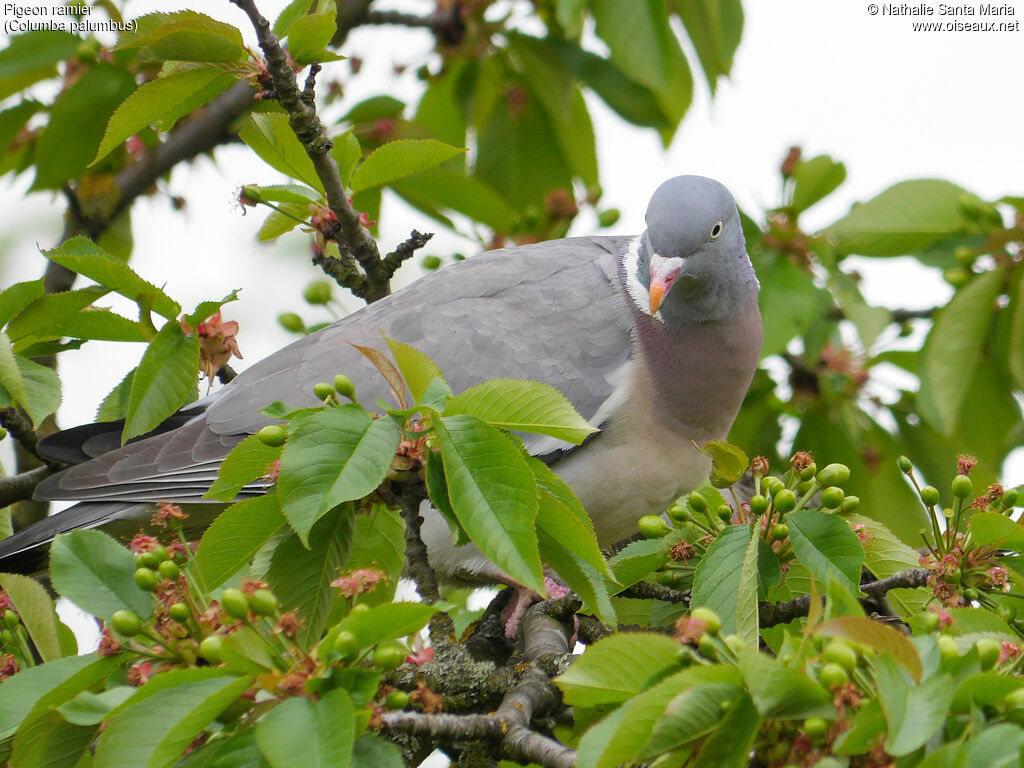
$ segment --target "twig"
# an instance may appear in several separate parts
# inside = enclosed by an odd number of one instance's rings
[[[655,599],[673,603],[681,603],[688,604],[690,599],[689,591],[684,592],[665,586],[641,581],[618,594],[623,597],[646,599]]]
[[[388,504],[399,507],[405,523],[406,556],[408,561],[408,572],[415,582],[420,595],[426,603],[433,604],[441,600],[436,575],[429,563],[427,548],[423,542],[420,533],[423,521],[419,511],[420,504],[427,497],[421,486],[403,484],[397,494],[392,490],[379,489],[378,493]]]
[[[48,466],[56,469],[62,465],[46,460],[38,451],[37,445],[39,440],[39,435],[35,430],[27,417],[21,409],[17,407],[0,408],[0,423],[17,442],[31,455]]]
[[[30,499],[36,486],[54,471],[51,467],[45,465],[10,477],[0,477],[0,509],[15,502]]]
[[[359,214],[348,201],[337,164],[330,154],[332,145],[317,114],[313,98],[316,64],[307,80],[305,91],[300,90],[287,55],[280,45],[267,20],[260,13],[253,0],[229,0],[248,16],[256,31],[258,41],[266,59],[267,70],[271,77],[278,101],[289,115],[289,124],[308,155],[323,186],[328,205],[338,219],[338,244],[341,252],[350,251],[365,273],[367,284],[365,291],[368,303],[381,298],[390,292],[389,279],[375,242],[369,232],[361,224]]]
[[[461,19],[459,3],[451,3],[447,9],[438,11],[425,16],[421,16],[395,11],[367,11],[361,23],[376,25],[389,25],[430,29],[444,45],[458,45],[465,36],[465,27]]]
[[[882,580],[861,585],[860,589],[867,594],[876,597],[882,596],[893,589],[900,588],[917,588],[926,586],[928,577],[932,572],[923,568],[918,568],[899,572]]]
[[[394,250],[386,255],[383,260],[385,270],[389,278],[393,276],[403,262],[412,257],[416,251],[424,247],[429,240],[433,237],[433,233],[423,233],[413,230],[410,237],[397,246]]]

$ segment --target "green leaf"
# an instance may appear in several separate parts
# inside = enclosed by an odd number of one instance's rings
[[[865,552],[865,565],[877,579],[883,579],[905,570],[919,567],[919,553],[903,542],[883,524],[862,515],[851,514],[843,516],[854,531],[860,530],[863,534],[863,545]],[[922,590],[897,589],[887,592],[887,598],[898,610],[898,616],[907,617],[920,613],[930,598],[930,594]]]
[[[356,104],[343,115],[337,122],[356,125],[373,122],[385,118],[401,118],[406,106],[404,102],[390,95],[376,95],[363,100]]]
[[[145,342],[145,337],[138,323],[114,313],[106,309],[88,308],[58,323],[44,326],[34,333],[34,339],[47,338],[73,338],[93,340],[136,342]],[[22,342],[18,344],[19,348],[26,342]]]
[[[887,654],[916,681],[920,680],[923,674],[923,669],[920,657],[912,642],[902,633],[888,626],[864,617],[844,616],[830,620],[816,628],[815,635],[841,638],[870,647],[879,654]]]
[[[0,331],[0,385],[14,403],[24,406],[28,400],[28,390],[18,361],[6,332]]]
[[[243,39],[238,28],[195,11],[185,10],[171,13],[153,13],[137,18],[135,34],[123,34],[119,40],[117,49],[133,48],[139,49],[138,54],[141,59],[206,62],[238,62],[245,54]]]
[[[713,440],[696,447],[712,460],[710,483],[714,488],[729,488],[745,475],[750,460],[741,449],[722,440]]]
[[[344,502],[358,499],[374,491],[384,478],[400,441],[400,435],[394,423],[388,418],[373,420],[359,405],[350,404],[313,413],[292,421],[292,432],[282,451],[278,486],[283,511],[292,527],[305,543],[314,523],[329,510]]]
[[[713,95],[715,94],[718,78],[730,74],[734,55],[741,38],[744,20],[743,10],[739,0],[675,0],[671,4],[679,15],[695,49]]]
[[[345,565],[349,571],[361,568],[374,568],[386,574],[388,582],[380,584],[373,590],[360,596],[360,602],[371,606],[381,603],[389,603],[393,599],[406,559],[404,543],[405,524],[399,512],[382,504],[375,504],[370,512],[356,515],[351,547]]]
[[[804,719],[810,717],[835,718],[835,709],[832,703],[832,694],[803,674],[749,645],[738,654],[738,663],[752,700],[759,714],[764,718],[780,720]]]
[[[859,586],[860,570],[864,560],[864,551],[857,537],[844,519],[815,510],[801,510],[787,515],[786,521],[790,530],[790,537],[796,559],[823,585],[827,585],[830,578],[837,578],[843,586],[855,595],[860,594]]]
[[[75,680],[80,673],[87,677],[91,674],[89,670],[104,669],[108,673],[117,664],[111,658],[99,659],[93,654],[80,656],[69,656],[22,670],[3,684],[4,695],[0,697],[0,739],[7,739],[14,733],[37,704],[44,707],[50,700],[59,699],[64,702],[65,691],[76,686]]]
[[[540,555],[547,566],[554,570],[565,584],[583,600],[583,611],[595,613],[603,624],[611,626],[617,624],[617,615],[610,596],[607,580],[597,569],[571,552],[566,545],[566,541],[552,536],[542,527],[538,525],[538,542]],[[541,507],[544,504],[542,495]]]
[[[98,725],[110,711],[124,703],[129,698],[135,694],[136,690],[133,686],[121,685],[97,693],[87,690],[83,690],[72,699],[61,705],[57,708],[68,722],[77,725]]]
[[[350,765],[355,734],[355,713],[347,693],[342,689],[336,688],[315,703],[303,698],[291,698],[277,705],[256,727],[256,739],[261,751],[273,768],[288,768],[299,765],[310,768],[346,768]]]
[[[209,589],[216,588],[248,564],[256,553],[286,522],[280,508],[276,492],[243,500],[231,506],[217,517],[201,538],[195,557],[195,564],[204,585]]]
[[[288,26],[288,51],[292,59],[298,64],[303,65],[318,61],[329,60],[324,55],[324,49],[337,31],[336,8],[333,3],[327,3],[325,11],[298,17]]]
[[[404,768],[404,764],[401,751],[396,745],[372,733],[368,733],[356,739],[353,747],[352,764],[353,768]]]
[[[595,20],[597,34],[611,49],[611,60],[628,76],[651,89],[655,94],[661,108],[672,127],[661,136],[666,144],[691,103],[693,88],[692,75],[677,38],[669,24],[665,4],[659,0],[647,0],[626,4],[612,0],[594,0],[591,4],[591,11]]]
[[[695,760],[692,764],[692,768],[743,768],[748,765],[748,759],[754,738],[758,731],[761,722],[750,696],[741,696],[736,703],[727,713],[720,726],[705,740]]]
[[[185,335],[178,320],[169,320],[157,334],[147,348],[137,368],[133,379],[125,425],[122,435],[122,443],[149,432],[184,405],[195,390],[199,369],[200,340],[197,334]]]
[[[474,386],[451,398],[445,408],[446,416],[468,414],[501,429],[546,434],[578,445],[589,435],[599,431],[589,425],[575,410],[565,396],[549,385],[536,382],[513,379],[493,379]]]
[[[878,686],[878,698],[888,725],[888,733],[885,743],[886,752],[895,757],[901,757],[911,753],[923,745],[938,731],[945,719],[954,693],[953,679],[947,674],[937,674],[914,686],[909,686],[889,655],[882,655],[869,660]]]
[[[426,211],[437,210],[459,213],[498,232],[508,232],[513,228],[514,214],[506,202],[487,185],[477,179],[443,167],[438,167],[418,173],[414,177],[392,183],[391,187],[406,200]]]
[[[266,476],[274,469],[273,465],[282,455],[282,446],[272,447],[264,444],[258,435],[249,435],[234,447],[220,465],[217,478],[203,497],[226,502],[232,501],[244,486]]]
[[[60,381],[54,370],[19,355],[15,355],[5,333],[0,330],[0,396],[6,394],[12,400],[23,408],[34,425],[38,425],[60,405],[61,400]]]
[[[962,214],[961,203],[966,198],[977,199],[955,184],[940,180],[928,179],[904,181],[894,185],[867,202],[855,205],[848,214],[825,230],[842,251],[867,256],[894,256],[914,253],[942,239],[972,229],[971,222]]]
[[[474,417],[464,414],[436,419],[433,426],[438,436],[451,505],[458,519],[473,542],[498,567],[525,586],[543,594],[545,590],[534,524],[537,510],[537,492],[532,473],[515,445],[502,433]]]
[[[745,562],[751,538],[752,528],[747,525],[731,525],[723,529],[709,547],[705,556],[698,565],[695,573],[690,605],[707,607],[717,612],[722,620],[722,633],[737,633],[737,612],[742,610],[745,616],[749,611],[748,602],[751,598],[750,594],[740,595],[740,589],[748,587],[749,578],[743,580]],[[755,605],[757,595],[755,586],[752,594]]]
[[[267,673],[275,668],[275,659],[267,645],[266,638],[259,633],[265,630],[257,630],[250,626],[243,626],[231,634],[223,638],[220,653],[221,662],[228,668],[237,672],[256,676]]]
[[[4,326],[27,306],[44,295],[43,278],[37,280],[20,282],[12,285],[0,292],[0,327]]]
[[[794,187],[792,205],[796,211],[802,212],[824,198],[836,189],[847,178],[844,163],[836,162],[826,155],[820,155],[799,163],[793,172]]]
[[[587,648],[571,667],[555,679],[555,684],[562,690],[567,704],[579,707],[591,707],[622,702],[645,690],[653,680],[676,667],[681,647],[677,640],[660,634],[623,632],[605,637]]]
[[[304,643],[321,636],[336,601],[336,589],[330,586],[345,562],[352,541],[354,512],[351,504],[343,504],[320,519],[310,532],[308,549],[296,534],[289,535],[274,550],[265,578],[279,599],[284,610],[294,610],[307,622],[300,633],[300,641]]]
[[[762,287],[759,297],[764,326],[763,335],[762,359],[783,352],[791,339],[807,331],[818,318],[822,302],[820,294],[809,274],[785,257],[777,257],[774,262],[756,264]]]
[[[277,112],[251,114],[240,131],[238,135],[258,156],[275,169],[293,178],[300,180],[322,193],[323,185],[316,173],[312,162],[291,128],[286,114]]]
[[[738,581],[736,609],[735,613],[736,633],[746,644],[756,646],[759,639],[759,613],[758,606],[760,563],[763,551],[771,558],[767,562],[777,565],[777,559],[773,558],[770,549],[756,533],[752,533],[743,558]]]
[[[437,378],[444,380],[444,376],[439,368],[428,356],[417,349],[405,343],[386,337],[386,341],[390,351],[414,401],[418,403],[422,397],[431,381]]]
[[[330,631],[328,638],[332,641],[338,632],[346,630],[352,632],[358,640],[361,647],[371,647],[385,641],[407,637],[420,631],[437,610],[434,606],[411,602],[398,602],[377,605],[364,612],[351,613]]]
[[[63,657],[58,637],[58,620],[53,603],[40,583],[28,577],[15,574],[0,574],[0,585],[6,592],[22,620],[34,646],[45,663]]]
[[[836,755],[853,755],[865,753],[885,734],[886,728],[885,718],[877,699],[873,699],[865,703],[853,718],[850,728],[839,736],[834,743],[833,748]]]
[[[126,418],[132,383],[136,368],[132,368],[104,399],[98,408],[96,418],[97,422],[116,421]]]
[[[362,150],[358,140],[351,130],[341,135],[332,138],[333,146],[330,153],[338,165],[339,175],[344,186],[348,187],[355,166],[362,156]]]
[[[97,285],[86,288],[41,296],[22,309],[8,324],[7,333],[11,340],[15,341],[38,331],[45,326],[62,321],[85,309],[110,291]]]
[[[278,204],[278,210],[272,210],[261,226],[258,232],[258,241],[267,242],[275,239],[301,225],[309,219],[310,213],[310,202],[300,203],[286,202]]]
[[[939,313],[924,345],[919,398],[921,416],[942,434],[950,435],[955,428],[975,371],[980,361],[984,344],[993,320],[996,299],[1003,289],[1004,270],[998,269],[977,276],[954,296]]]
[[[878,337],[892,322],[892,313],[885,308],[868,306],[854,280],[837,268],[829,273],[828,285],[845,315],[855,326],[865,351],[869,349]]]
[[[94,616],[108,620],[116,610],[131,609],[145,619],[152,615],[153,603],[151,596],[138,588],[134,581],[136,566],[132,553],[106,534],[95,530],[79,530],[57,535],[51,548],[50,559],[51,579],[56,590]]]
[[[97,743],[94,761],[95,768],[117,768],[128,765],[149,768],[160,768],[174,763],[182,752],[203,729],[233,701],[251,685],[253,679],[225,673],[221,670],[210,670],[202,677],[192,674],[201,670],[171,670],[155,677],[138,691],[110,720]],[[148,700],[159,692],[159,702],[156,707]],[[155,687],[152,693],[145,692],[150,685]]]
[[[978,512],[971,517],[969,522],[972,539],[975,544],[981,546],[990,546],[1001,549],[1024,549],[1024,527],[1020,526],[1003,514],[995,512]]]
[[[181,308],[160,289],[136,275],[127,264],[106,252],[85,236],[77,236],[66,241],[56,248],[43,252],[49,259],[124,296],[132,301],[151,300],[153,310],[169,320],[176,318]]]
[[[36,142],[35,153],[36,175],[32,187],[36,190],[58,188],[70,179],[78,177],[92,160],[100,143],[108,119],[135,88],[135,80],[126,70],[102,62],[87,70],[74,84],[61,95],[51,111],[48,123]]]
[[[467,150],[450,146],[434,139],[415,140],[404,139],[387,143],[371,153],[355,171],[351,178],[351,189],[355,192],[386,185],[392,182],[441,164]]]
[[[39,30],[11,36],[9,45],[0,54],[0,99],[5,99],[9,96],[28,87],[34,83],[57,74],[55,65],[59,62],[76,56],[81,38],[68,32],[53,30]]]
[[[1018,390],[1024,390],[1024,270],[1018,270],[1020,274],[1012,303],[1005,311],[1012,313],[1009,337],[1007,366],[1013,378]]]
[[[696,679],[693,686],[685,689],[668,702],[664,712],[655,723],[650,738],[639,756],[644,759],[648,759],[696,740],[716,728],[726,715],[730,705],[744,695],[741,686],[742,681],[735,666],[687,670],[677,673],[675,677],[708,677],[708,681]],[[666,684],[674,678],[666,678]]]
[[[153,124],[161,131],[168,131],[183,117],[204,104],[236,82],[237,78],[219,67],[205,66],[175,71],[143,84],[119,105],[110,118],[99,146],[90,164],[94,164],[106,156],[126,139]]]
[[[658,539],[634,541],[628,545],[607,562],[612,572],[616,583],[623,587],[631,586],[663,566],[668,558],[667,540],[671,539],[671,535]]]

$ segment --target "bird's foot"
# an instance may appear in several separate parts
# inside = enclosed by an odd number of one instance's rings
[[[513,585],[514,594],[503,610],[500,619],[505,626],[505,635],[508,640],[514,639],[518,632],[521,621],[527,609],[536,603],[546,599],[557,599],[564,596],[570,592],[569,588],[550,578],[545,576],[545,585],[546,597],[542,598],[538,593],[521,585]],[[578,630],[578,619],[574,618],[574,632],[572,644],[575,643],[576,630]]]

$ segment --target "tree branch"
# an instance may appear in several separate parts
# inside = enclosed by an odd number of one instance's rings
[[[465,26],[462,21],[459,3],[451,3],[446,9],[439,3],[439,9],[432,14],[421,16],[395,11],[368,11],[361,20],[361,24],[402,26],[413,28],[425,28],[431,30],[442,44],[451,46],[461,43],[465,35]]]
[[[416,251],[424,247],[429,240],[433,237],[433,233],[423,233],[413,230],[410,237],[397,246],[394,250],[386,255],[383,260],[385,270],[389,278],[393,276],[403,262],[412,257]]]
[[[40,437],[23,411],[17,407],[0,408],[0,423],[20,445],[26,451],[45,465],[54,469],[62,466],[49,461],[39,454],[37,446]]]
[[[36,486],[54,471],[51,467],[45,465],[19,474],[7,477],[0,477],[0,509],[19,501],[30,499]]]
[[[688,604],[690,599],[689,591],[684,592],[662,585],[641,581],[618,594],[623,597],[645,599],[655,599],[673,603],[681,603]]]
[[[415,582],[420,595],[426,603],[433,604],[441,600],[436,576],[429,562],[427,549],[422,540],[420,531],[423,523],[419,510],[421,504],[427,497],[422,486],[403,483],[396,494],[393,488],[389,490],[379,489],[378,494],[390,505],[399,507],[405,523],[406,556],[408,561],[408,572]]]
[[[375,241],[367,230],[361,225],[359,214],[348,201],[337,164],[330,154],[332,144],[316,111],[313,92],[318,65],[314,64],[306,82],[305,91],[299,89],[289,58],[271,29],[269,22],[260,13],[253,0],[230,0],[248,16],[256,31],[258,41],[266,59],[267,70],[271,77],[277,99],[289,116],[289,124],[311,160],[318,177],[323,185],[328,205],[337,218],[338,237],[335,238],[342,253],[350,252],[364,272],[367,283],[365,290],[367,302],[372,302],[390,293],[389,279]]]

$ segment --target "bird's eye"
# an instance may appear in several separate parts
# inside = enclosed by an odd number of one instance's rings
[[[723,227],[723,223],[719,220],[713,227],[710,232],[710,240],[714,241],[718,239],[722,232]]]

